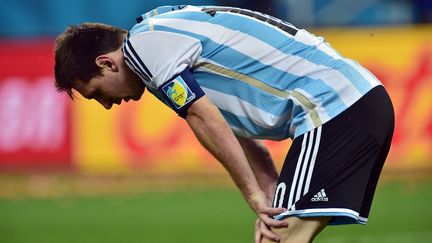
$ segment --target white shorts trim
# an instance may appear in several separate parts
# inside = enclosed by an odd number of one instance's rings
[[[276,216],[274,218],[278,220],[282,220],[286,218],[291,216],[302,217],[322,217],[329,216],[333,217],[329,223],[330,225],[347,224],[366,224],[368,218],[360,217],[359,213],[353,210],[344,208],[319,208],[317,209],[313,209],[291,210],[287,211]]]

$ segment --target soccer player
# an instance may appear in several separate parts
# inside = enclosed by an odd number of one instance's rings
[[[66,91],[73,99],[73,89],[88,99],[95,99],[107,109],[123,101],[138,100],[146,89],[186,121],[198,139],[224,166],[250,206],[258,217],[255,230],[255,242],[275,241],[286,242],[310,242],[326,225],[366,223],[375,189],[390,146],[394,125],[394,116],[391,101],[381,83],[369,72],[357,63],[344,57],[332,48],[324,39],[271,16],[239,8],[182,5],[160,7],[138,17],[137,23],[129,32],[105,24],[89,23],[69,27],[56,39],[55,58],[55,70],[56,86],[59,91]],[[281,140],[289,138],[293,141],[279,177],[268,151],[259,139]]]

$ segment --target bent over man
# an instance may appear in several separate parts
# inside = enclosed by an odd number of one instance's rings
[[[310,242],[326,225],[366,223],[380,173],[389,150],[394,127],[394,115],[390,98],[377,78],[357,63],[342,56],[321,38],[276,18],[249,10],[229,7],[191,6],[162,6],[138,17],[136,25],[129,31],[102,24],[88,23],[69,27],[57,38],[55,53],[55,70],[56,86],[59,91],[66,91],[73,99],[73,89],[88,99],[95,99],[107,109],[123,101],[138,100],[146,89],[186,121],[198,139],[224,166],[258,218],[255,231],[255,242],[275,241],[286,242]],[[270,155],[260,139],[281,140],[289,138],[293,141],[279,176]]]

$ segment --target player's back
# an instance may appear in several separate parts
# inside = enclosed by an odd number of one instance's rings
[[[178,6],[160,8],[143,15],[144,23],[133,28],[130,33],[133,35],[144,31],[167,32],[189,37],[198,40],[201,46],[195,58],[191,58],[189,66],[193,71],[194,76],[206,94],[220,110],[229,124],[237,134],[244,136],[277,140],[300,135],[330,120],[350,106],[367,92],[380,83],[377,79],[358,64],[343,57],[331,48],[323,39],[271,16],[243,9],[224,7],[213,7]]]

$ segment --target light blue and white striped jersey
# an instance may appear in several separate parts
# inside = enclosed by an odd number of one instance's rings
[[[194,77],[208,98],[217,106],[235,134],[246,137],[280,140],[290,137],[294,138],[330,120],[345,110],[375,86],[381,85],[377,78],[357,63],[342,56],[328,45],[323,39],[276,18],[256,12],[237,8],[201,6],[164,6],[151,11],[139,17],[140,22],[131,29],[123,47],[126,62],[143,80],[148,90],[167,104],[157,89],[164,83],[186,69],[190,69]]]

